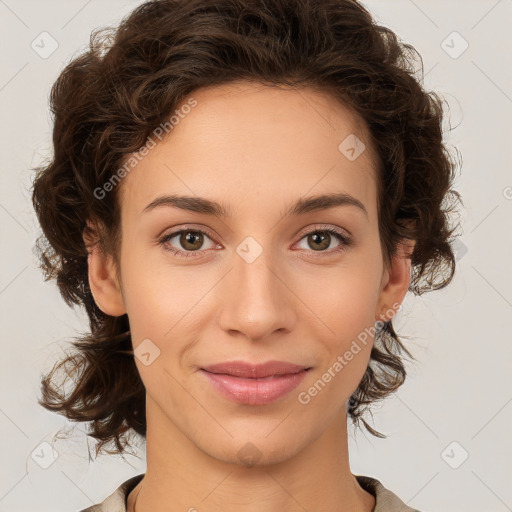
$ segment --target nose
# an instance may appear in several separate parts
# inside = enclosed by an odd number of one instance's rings
[[[266,339],[277,331],[288,332],[292,330],[297,319],[297,300],[292,291],[290,271],[285,269],[272,254],[271,250],[265,250],[253,241],[245,245],[241,244],[233,255],[233,267],[225,277],[220,284],[218,320],[220,326],[223,330],[231,335],[244,335],[250,340],[258,341]]]

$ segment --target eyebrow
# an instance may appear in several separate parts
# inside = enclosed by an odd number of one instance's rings
[[[232,217],[232,213],[226,206],[211,200],[204,198],[195,196],[161,195],[156,198],[144,208],[143,213],[147,212],[161,206],[174,207],[183,210],[206,214],[218,217]],[[300,199],[282,214],[283,217],[294,215],[300,215],[315,211],[327,209],[339,206],[352,206],[357,208],[361,211],[368,217],[368,213],[363,203],[356,198],[346,193],[330,193]]]

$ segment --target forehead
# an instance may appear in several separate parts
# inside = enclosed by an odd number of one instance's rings
[[[199,89],[181,103],[195,106],[181,110],[178,106],[174,124],[167,137],[152,148],[122,180],[120,193],[122,216],[129,217],[140,215],[145,206],[159,194],[172,193],[201,196],[226,204],[236,203],[236,213],[247,213],[263,206],[267,212],[269,201],[281,209],[299,197],[328,192],[345,192],[355,196],[370,210],[375,206],[376,191],[374,158],[367,127],[359,116],[329,95],[309,88],[295,89],[283,86],[275,87],[248,82],[240,82]]]

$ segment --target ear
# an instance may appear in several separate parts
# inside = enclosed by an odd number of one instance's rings
[[[381,289],[375,313],[375,319],[385,322],[389,321],[397,312],[409,288],[411,273],[411,256],[415,246],[415,242],[411,240],[404,240],[398,247],[389,268],[385,268],[381,282]]]
[[[88,260],[88,276],[89,284],[95,303],[105,314],[116,317],[125,314],[126,310],[123,299],[120,284],[117,278],[114,259],[112,255],[104,253],[98,243],[99,238],[97,229],[89,220],[86,227],[83,232],[83,239],[89,253]]]

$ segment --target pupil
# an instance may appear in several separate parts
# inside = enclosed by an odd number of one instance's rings
[[[197,243],[197,239],[201,239],[199,234],[195,234],[192,232],[187,232],[185,235],[185,244],[182,244],[186,247],[191,245],[193,246],[194,244],[194,240],[195,238]],[[198,247],[191,247],[191,249],[197,249]]]
[[[326,234],[321,235],[317,234],[312,235],[316,245],[318,241],[320,244],[326,240],[328,240],[328,236],[326,236]],[[327,245],[322,247],[320,248],[324,248],[328,247],[329,243],[327,243]],[[317,248],[320,246],[318,245],[315,247]]]

